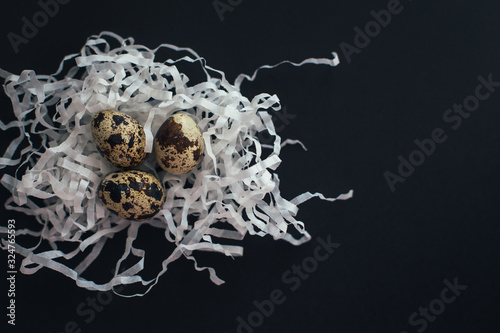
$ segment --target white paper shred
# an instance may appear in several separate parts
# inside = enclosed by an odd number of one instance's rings
[[[232,85],[227,80],[223,72],[207,66],[204,59],[191,49],[164,44],[152,50],[108,31],[89,38],[80,53],[66,56],[55,75],[38,75],[29,69],[16,76],[0,69],[0,76],[5,78],[4,91],[11,100],[16,120],[8,124],[0,123],[2,131],[17,129],[20,135],[11,142],[0,161],[0,167],[18,166],[15,175],[4,174],[0,182],[13,194],[5,204],[6,208],[33,216],[40,225],[36,230],[18,228],[16,251],[24,257],[20,271],[30,275],[45,266],[72,278],[79,286],[92,290],[110,290],[116,285],[141,283],[146,292],[129,296],[141,296],[148,292],[166,271],[168,264],[183,256],[193,261],[196,270],[208,270],[211,280],[217,284],[223,283],[212,267],[199,267],[194,256],[194,251],[209,251],[222,253],[229,257],[242,256],[243,247],[219,243],[224,240],[242,240],[246,234],[263,236],[267,235],[298,245],[311,239],[302,222],[295,219],[299,204],[315,196],[328,201],[351,199],[353,190],[334,199],[326,198],[321,194],[304,193],[289,201],[280,196],[278,175],[274,172],[281,162],[279,155],[284,144],[303,144],[296,140],[281,141],[267,110],[279,111],[281,107],[277,96],[263,93],[250,99],[240,93],[240,85],[244,79],[252,81],[260,69],[275,67],[285,62],[297,66],[308,64],[338,65],[338,57],[334,52],[333,59],[307,59],[300,63],[285,61],[273,66],[262,66],[251,76],[240,74]],[[178,176],[162,172],[157,173],[154,158],[148,158],[141,168],[157,175],[167,188],[167,200],[158,216],[144,222],[125,221],[109,212],[97,199],[97,188],[104,175],[116,170],[99,155],[91,136],[90,121],[95,113],[111,109],[129,114],[144,125],[146,134],[146,150],[151,153],[154,134],[162,123],[176,111],[184,110],[197,120],[202,131],[206,148],[204,158],[195,170],[185,175]],[[175,248],[163,262],[161,270],[153,280],[144,280],[139,274],[144,268],[145,251],[134,246],[140,227],[146,224],[162,230],[167,240],[175,244]],[[99,255],[107,240],[127,228],[127,238],[123,254],[116,264],[113,277],[108,283],[98,284],[81,276]],[[180,62],[197,67],[206,78],[206,82],[190,85],[188,76],[176,67]],[[157,59],[154,54],[163,47],[178,55],[178,59]],[[275,139],[273,145],[262,145],[256,135],[265,130]],[[37,245],[30,248],[20,245],[22,237],[35,237]],[[130,256],[137,257],[136,264],[131,267],[122,267],[122,263]],[[67,254],[59,249],[62,243],[74,244],[74,249]],[[48,242],[53,250],[37,250],[42,242]],[[77,265],[69,266],[68,260],[78,256],[82,258]],[[291,227],[302,236],[297,239],[290,234]],[[195,223],[188,221],[188,216],[196,217]],[[6,227],[0,227],[0,233],[7,233]],[[2,249],[6,248],[6,241],[2,238]],[[262,154],[265,149],[271,150],[271,154]],[[35,137],[42,143],[37,145]]]

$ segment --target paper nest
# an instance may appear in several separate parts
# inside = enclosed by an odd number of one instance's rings
[[[12,141],[0,162],[0,167],[14,166],[27,169],[23,175],[3,175],[1,182],[12,194],[5,204],[6,208],[34,216],[40,225],[36,230],[22,229],[18,222],[16,251],[24,257],[19,271],[31,275],[45,266],[72,278],[79,286],[92,290],[109,290],[118,285],[140,283],[149,291],[166,271],[168,264],[183,256],[193,261],[196,270],[208,270],[212,281],[217,284],[224,283],[211,267],[199,267],[193,255],[194,251],[215,251],[232,257],[244,254],[241,246],[219,244],[216,240],[242,240],[246,234],[263,236],[267,235],[298,245],[311,239],[302,222],[295,219],[299,204],[315,196],[331,201],[351,198],[352,191],[335,198],[325,198],[322,194],[306,192],[289,201],[280,196],[278,174],[271,172],[280,165],[279,151],[285,143],[298,143],[292,140],[282,142],[274,127],[271,116],[266,110],[281,110],[278,96],[262,93],[250,99],[240,93],[241,81],[254,79],[259,69],[279,66],[262,66],[251,76],[241,75],[230,85],[223,72],[207,66],[204,59],[191,49],[164,44],[153,50],[109,32],[89,38],[79,54],[67,55],[54,75],[38,75],[32,70],[23,71],[18,77],[0,69],[0,75],[6,78],[4,88],[13,105],[16,120],[6,125],[0,121],[1,129],[19,128],[20,136]],[[146,151],[151,153],[154,134],[162,123],[174,112],[184,110],[197,119],[206,147],[204,156],[197,168],[188,174],[179,176],[157,171],[154,158],[146,160],[139,169],[153,173],[167,186],[167,199],[158,216],[144,222],[125,221],[106,209],[97,197],[97,188],[101,179],[107,174],[117,170],[99,155],[91,135],[90,122],[93,115],[101,110],[117,110],[129,114],[144,125],[146,136]],[[144,280],[139,274],[144,268],[145,251],[134,246],[140,227],[145,224],[160,229],[175,248],[162,263],[162,269],[153,280]],[[127,228],[125,251],[114,267],[114,277],[104,285],[83,278],[82,274],[100,254],[107,240]],[[177,65],[181,63],[199,67],[207,77],[205,82],[190,86],[188,76],[180,72]],[[27,248],[19,245],[20,236],[38,238],[38,246],[45,240],[53,250],[36,252],[39,247]],[[334,66],[339,63],[335,53],[333,59],[307,59],[298,64],[283,61],[297,66],[308,63]],[[178,59],[157,60],[154,55],[161,47],[179,55]],[[266,130],[274,139],[273,145],[260,144],[257,135]],[[137,263],[131,267],[122,267],[122,263],[128,256],[135,256]],[[73,245],[74,250],[66,253],[57,248],[62,243]],[[83,257],[75,268],[65,265],[70,259]],[[297,239],[290,234],[289,228],[293,228],[302,236]],[[35,136],[41,140],[41,146],[35,147],[32,140]],[[0,233],[7,234],[7,228],[0,226]],[[7,242],[2,238],[2,247],[6,250]],[[119,43],[115,49],[109,45]]]

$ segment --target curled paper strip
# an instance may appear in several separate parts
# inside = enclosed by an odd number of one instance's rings
[[[262,93],[250,99],[241,94],[239,87],[243,79],[254,80],[257,70],[252,77],[241,74],[233,85],[228,82],[223,72],[207,66],[204,59],[191,49],[164,44],[152,50],[108,31],[88,39],[80,53],[66,56],[55,75],[38,75],[28,69],[17,76],[0,69],[0,76],[5,78],[4,90],[12,102],[16,120],[8,124],[0,123],[1,130],[19,129],[19,136],[11,142],[0,162],[0,167],[18,166],[16,175],[4,174],[0,182],[13,193],[6,203],[6,208],[34,216],[39,224],[37,229],[17,229],[18,243],[21,237],[36,237],[39,243],[30,248],[16,244],[16,251],[25,257],[20,268],[24,274],[33,274],[44,266],[57,271],[76,281],[77,285],[92,290],[109,290],[118,285],[139,283],[146,287],[144,294],[154,286],[169,264],[182,256],[194,261],[195,270],[208,270],[211,280],[217,284],[223,283],[212,267],[199,267],[193,255],[195,251],[214,251],[231,257],[243,255],[243,247],[219,243],[224,240],[242,240],[246,234],[263,236],[267,235],[298,245],[311,239],[302,222],[295,219],[299,204],[314,197],[332,201],[337,199],[344,200],[352,197],[352,191],[331,200],[320,194],[304,193],[289,201],[280,196],[278,175],[273,172],[281,162],[279,155],[283,144],[302,144],[294,139],[282,142],[266,109],[281,110],[278,96]],[[140,168],[155,174],[167,187],[167,200],[158,216],[144,222],[126,221],[107,211],[97,198],[97,188],[102,177],[116,169],[100,156],[92,139],[90,125],[93,114],[103,110],[117,110],[129,114],[143,124],[146,132],[146,150],[151,153],[154,134],[162,123],[176,111],[184,110],[198,121],[206,146],[205,156],[195,170],[179,177],[157,169],[153,158],[148,158]],[[167,240],[175,244],[175,248],[163,262],[161,270],[154,279],[145,280],[138,274],[144,269],[145,251],[134,246],[140,227],[146,224],[163,231]],[[123,254],[116,264],[113,276],[108,283],[98,284],[83,277],[85,271],[98,257],[108,239],[127,228],[127,238]],[[199,69],[206,80],[190,86],[188,76],[177,67],[180,62]],[[336,66],[338,59],[334,53],[334,59],[308,59],[295,66],[309,63]],[[274,139],[273,145],[262,145],[256,137],[260,131],[267,131]],[[178,55],[177,59],[156,59],[156,52],[163,48]],[[121,267],[125,260],[131,256],[136,258],[134,266]],[[59,246],[64,243],[72,245],[73,250],[64,253]],[[42,242],[48,242],[52,250],[39,250]],[[290,234],[290,227],[302,235],[297,239]],[[70,265],[69,260],[79,258],[77,265]],[[6,228],[0,226],[0,233],[7,233]],[[272,68],[278,65],[259,68]]]

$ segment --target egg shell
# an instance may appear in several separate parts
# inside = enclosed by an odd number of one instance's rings
[[[125,219],[139,221],[148,220],[157,214],[163,206],[166,197],[164,188],[159,180],[153,175],[144,171],[134,170],[125,170],[127,171],[114,172],[107,175],[100,183],[98,189],[98,196],[104,205],[119,216]]]
[[[117,111],[101,111],[94,116],[91,123],[92,133],[97,149],[106,160],[117,167],[126,168],[130,168],[138,166],[146,158],[147,154],[145,150],[146,139],[144,129],[140,123],[130,116]]]
[[[178,113],[173,115],[162,124],[155,137],[154,144],[154,151],[157,162],[163,169],[170,173],[177,175],[184,174],[194,169],[201,160],[204,150],[204,143],[201,131],[193,119],[189,116],[183,113]]]

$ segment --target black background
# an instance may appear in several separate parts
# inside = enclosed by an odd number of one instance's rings
[[[188,260],[176,261],[147,296],[128,299],[115,296],[89,323],[75,309],[98,294],[77,287],[72,280],[46,268],[31,276],[18,274],[16,284],[17,324],[14,330],[6,324],[6,283],[2,284],[2,332],[64,332],[66,323],[74,321],[82,332],[237,332],[237,317],[247,318],[256,309],[253,301],[265,301],[275,288],[283,291],[286,299],[254,332],[416,332],[422,325],[411,326],[408,317],[440,296],[447,278],[468,288],[425,328],[425,332],[498,332],[500,243],[499,205],[500,91],[494,93],[455,130],[442,119],[446,110],[474,93],[480,75],[500,82],[500,38],[499,3],[492,0],[474,1],[403,0],[402,11],[348,62],[338,46],[343,42],[354,45],[355,26],[362,28],[373,19],[369,11],[386,9],[388,1],[242,1],[220,19],[211,1],[73,1],[60,6],[58,14],[15,54],[6,34],[21,32],[23,15],[29,19],[41,8],[35,1],[4,2],[0,15],[0,67],[15,74],[30,68],[41,74],[54,73],[65,55],[78,52],[88,37],[107,29],[151,48],[166,43],[189,47],[207,59],[208,65],[224,71],[231,82],[240,73],[252,73],[257,67],[287,59],[297,62],[310,57],[329,57],[332,51],[340,52],[341,64],[336,68],[309,65],[298,68],[287,65],[262,72],[254,83],[243,83],[242,92],[249,97],[261,92],[277,94],[289,114],[296,116],[280,132],[281,137],[299,139],[310,149],[306,152],[296,146],[284,147],[279,172],[283,197],[290,199],[307,190],[333,197],[354,188],[354,199],[332,203],[314,199],[300,206],[298,218],[305,222],[313,240],[299,247],[265,236],[244,239],[245,255],[234,260],[217,254],[201,254],[201,263],[213,266],[226,284],[217,286],[210,282],[207,272],[196,272]],[[397,174],[399,154],[406,158],[417,148],[413,140],[430,138],[432,130],[442,127],[448,138],[392,193],[383,175],[386,170]],[[282,274],[312,255],[318,239],[329,237],[341,246],[293,291],[282,279]],[[149,279],[157,271],[163,257],[161,236],[148,229],[144,231]],[[6,122],[13,118],[9,99],[0,95],[1,119]],[[19,227],[33,217],[3,210],[2,224],[14,217]],[[96,271],[110,271],[112,261],[104,259]],[[2,134],[3,146],[14,137],[10,133]],[[1,188],[2,201],[10,194]],[[120,236],[114,244],[121,250]]]

